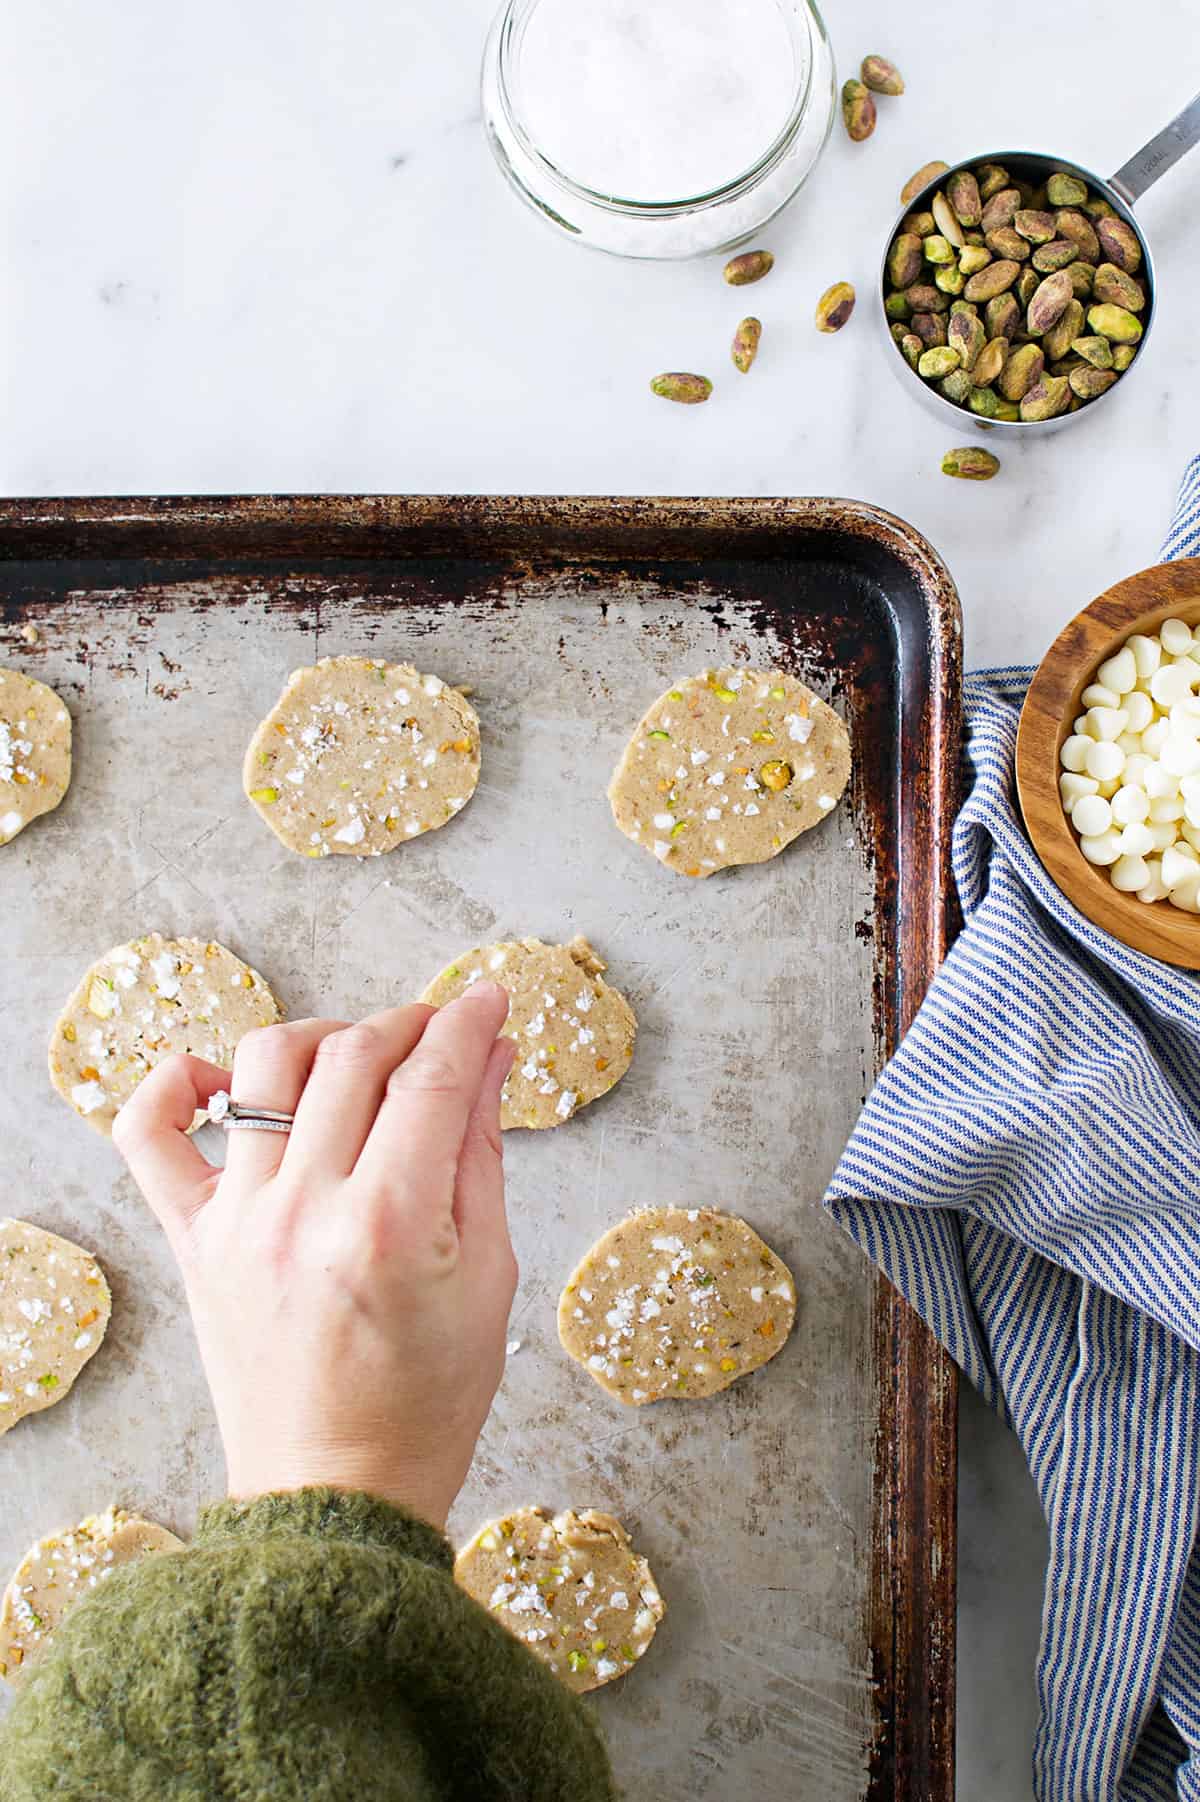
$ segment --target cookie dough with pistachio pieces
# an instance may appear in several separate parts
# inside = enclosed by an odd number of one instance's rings
[[[440,1008],[482,977],[506,988],[511,1006],[503,1033],[516,1041],[517,1053],[502,1094],[501,1127],[543,1129],[558,1126],[613,1087],[630,1067],[638,1021],[625,998],[600,976],[607,967],[584,937],[577,937],[567,945],[550,945],[533,938],[478,947],[454,960],[425,990],[420,1000]]]
[[[108,1284],[95,1258],[74,1243],[22,1220],[0,1218],[0,1436],[26,1416],[61,1402],[104,1339],[112,1310]]]
[[[457,1556],[455,1580],[576,1692],[590,1691],[626,1674],[645,1653],[666,1609],[646,1559],[634,1551],[627,1533],[615,1517],[598,1511],[567,1511],[554,1516],[544,1508],[524,1507],[485,1526]]]
[[[334,855],[375,856],[445,824],[466,805],[477,785],[480,767],[480,727],[476,712],[460,691],[408,665],[339,655],[293,672],[278,703],[255,732],[246,754],[243,773],[245,794],[287,849],[312,858]]]
[[[91,1127],[109,1136],[115,1115],[149,1071],[165,1057],[182,1051],[229,1069],[238,1043],[248,1030],[278,1022],[283,1013],[262,976],[219,943],[191,938],[166,938],[155,932],[111,950],[91,966],[70,998],[54,1028],[49,1050],[50,1077],[56,1090]]]
[[[608,795],[617,826],[670,869],[694,878],[705,878],[724,868],[767,861],[832,812],[848,781],[851,768],[849,734],[839,715],[798,680],[781,672],[726,668],[683,679],[657,699],[636,728],[611,779]]]
[[[651,1207],[635,1212],[601,1236],[571,1277],[558,1304],[558,1328],[562,1346],[609,1393],[624,1403],[639,1406],[665,1399],[692,1399],[712,1396],[769,1361],[783,1346],[795,1322],[796,1288],[789,1270],[744,1221],[710,1208]]]
[[[184,1543],[163,1527],[113,1505],[100,1516],[89,1516],[76,1527],[36,1541],[11,1578],[0,1603],[0,1676],[15,1684],[22,1680],[70,1609],[95,1589],[113,1570],[146,1557],[181,1550]]]
[[[10,669],[0,669],[0,846],[11,841],[34,819],[55,809],[63,799],[70,782],[72,762],[72,726],[70,716],[58,695],[42,682]]]

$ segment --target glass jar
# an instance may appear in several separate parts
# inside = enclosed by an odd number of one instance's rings
[[[731,247],[749,239],[793,197],[814,167],[827,140],[835,109],[834,60],[822,20],[812,0],[506,0],[490,29],[481,73],[484,127],[499,166],[516,192],[546,220],[584,244],[622,256],[683,259]]]

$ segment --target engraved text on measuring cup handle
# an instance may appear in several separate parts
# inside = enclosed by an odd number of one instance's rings
[[[1127,203],[1132,204],[1169,168],[1200,141],[1200,93],[1186,107],[1117,171],[1111,178],[1110,184]]]

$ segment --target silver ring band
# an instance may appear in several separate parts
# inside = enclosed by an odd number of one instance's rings
[[[295,1114],[254,1104],[235,1102],[227,1091],[218,1091],[209,1100],[207,1112],[212,1123],[222,1125],[225,1130],[254,1130],[287,1133],[292,1129]]]

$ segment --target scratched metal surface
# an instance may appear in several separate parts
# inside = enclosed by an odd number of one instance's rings
[[[856,1802],[866,1791],[871,1714],[867,1625],[876,1398],[871,1370],[871,1283],[864,1263],[815,1208],[877,1061],[867,786],[775,863],[696,883],[669,875],[613,828],[603,787],[629,728],[672,677],[733,657],[792,666],[864,728],[879,676],[806,662],[806,644],[830,655],[828,635],[784,645],[746,604],[699,581],[686,601],[654,581],[524,579],[519,608],[501,583],[445,609],[400,577],[379,594],[365,572],[339,586],[226,578],[142,592],[68,593],[40,614],[36,650],[4,632],[0,658],[58,686],[76,719],[75,776],[66,803],[0,856],[3,978],[0,1007],[7,1210],[94,1248],[113,1283],[115,1313],[107,1343],[63,1405],[19,1427],[0,1444],[0,1565],[9,1568],[31,1539],[118,1498],[184,1533],[222,1480],[218,1443],[177,1277],[158,1232],[114,1155],[48,1089],[42,1047],[57,1009],[92,956],[148,928],[220,938],[268,975],[289,1012],[359,1013],[412,996],[456,952],[497,937],[589,935],[638,1013],[641,1034],[630,1075],[565,1129],[506,1139],[512,1224],[523,1275],[511,1334],[519,1341],[451,1528],[462,1536],[486,1516],[528,1501],[614,1510],[652,1562],[670,1612],[641,1668],[594,1699],[631,1798],[724,1802],[768,1791],[821,1802]],[[401,657],[473,686],[485,733],[482,783],[468,809],[447,827],[379,860],[306,862],[284,852],[240,795],[241,749],[292,667],[337,650]],[[768,1369],[712,1401],[623,1411],[559,1351],[553,1317],[561,1280],[597,1234],[635,1203],[664,1201],[716,1204],[745,1215],[796,1271],[801,1299],[795,1337]]]

